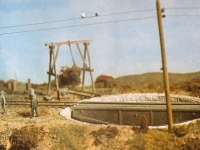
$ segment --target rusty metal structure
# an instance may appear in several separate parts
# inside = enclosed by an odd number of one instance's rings
[[[77,48],[82,59],[83,65],[82,72],[83,70],[82,77],[82,91],[84,90],[85,74],[86,71],[90,72],[90,76],[92,84],[93,92],[93,93],[95,92],[95,88],[93,80],[93,74],[92,76],[93,69],[91,69],[91,66],[90,55],[88,47],[90,43],[93,40],[78,40],[76,41],[57,42],[55,43],[51,42],[44,45],[49,47],[49,71],[47,72],[48,76],[48,88],[47,95],[50,95],[51,85],[51,76],[55,76],[57,95],[57,99],[61,100],[60,99],[60,96],[58,78],[59,76],[56,71],[56,63],[58,56],[59,51],[61,46],[64,45],[68,45],[69,47],[70,52],[72,51],[71,49],[71,45],[74,44],[76,44]],[[84,50],[81,50],[79,44],[83,44],[84,46]],[[72,61],[74,62],[73,55],[72,57]]]

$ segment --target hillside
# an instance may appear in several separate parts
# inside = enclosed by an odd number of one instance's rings
[[[150,73],[147,73],[135,75],[122,76],[114,79],[116,80],[118,85],[122,85],[131,84],[136,87],[139,87],[148,86],[152,84],[155,85],[163,85],[163,74],[160,72],[154,72]],[[185,83],[193,81],[195,79],[200,80],[200,72],[196,72],[192,73],[169,73],[169,81],[172,86],[185,84]]]

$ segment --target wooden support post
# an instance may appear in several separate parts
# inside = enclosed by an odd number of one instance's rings
[[[56,63],[59,51],[60,47],[59,45],[56,52],[56,55],[54,54],[54,50],[52,54],[53,54],[53,63],[51,67],[51,70],[53,70],[53,68],[56,73],[55,66],[56,68]]]
[[[83,62],[83,66],[84,64],[87,68],[87,65],[83,55],[80,48],[78,43],[76,44],[80,54]]]
[[[49,57],[50,55],[49,62],[49,68],[48,81],[48,89],[47,94],[50,95],[51,82],[51,78],[52,68],[51,70],[52,59],[53,51],[55,47],[53,46],[49,46]]]
[[[56,83],[57,95],[57,99],[60,100],[60,93],[59,88],[58,77],[59,79],[58,73],[55,77]]]
[[[27,82],[27,87],[28,95],[30,95],[31,84],[31,80],[29,78]]]
[[[58,55],[60,47],[59,45],[56,52],[56,54],[55,56],[53,51],[53,61],[52,70],[54,70],[55,76],[56,87],[57,95],[57,99],[60,100],[60,96],[59,87],[58,79],[59,77],[56,72],[57,72],[56,69],[56,62]]]
[[[13,91],[17,91],[17,81],[15,80],[14,79],[12,83],[13,89]]]
[[[92,83],[93,93],[95,93],[95,88],[93,78],[91,67],[90,59],[90,55],[88,47],[88,43],[85,43],[86,50],[88,55],[88,60],[90,72],[91,81]]]
[[[85,78],[85,70],[83,69],[82,83],[82,90],[84,90],[84,86]],[[86,45],[84,43],[85,48],[84,46],[84,59],[86,62]],[[85,66],[87,65],[83,64],[83,68],[87,67]]]
[[[166,58],[165,48],[164,37],[163,27],[162,22],[162,18],[161,11],[162,11],[160,7],[160,1],[158,0],[156,0],[157,13],[158,25],[159,29],[160,43],[161,50],[162,62],[163,74],[165,90],[166,102],[167,111],[168,123],[168,131],[171,132],[173,131],[173,119],[171,106],[170,93],[169,83],[167,67]]]

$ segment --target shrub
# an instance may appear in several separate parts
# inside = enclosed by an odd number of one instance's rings
[[[81,72],[81,68],[76,66],[77,65],[73,65],[71,68],[66,66],[67,67],[62,67],[61,70],[61,75],[59,75],[59,83],[61,86],[64,85],[72,85],[74,87],[79,85],[81,81],[80,76]]]
[[[112,88],[114,85],[114,78],[111,76],[103,75],[101,75],[97,77],[95,83],[95,87],[102,88]]]
[[[140,123],[141,121],[140,127],[141,131],[145,133],[148,132],[148,121],[145,115],[142,115],[140,118]]]
[[[105,135],[108,139],[113,138],[118,135],[119,131],[116,127],[108,126],[106,128],[102,128],[97,131],[93,131],[91,134],[95,137],[94,144],[97,146],[102,143],[100,139],[101,139],[101,136]]]
[[[132,130],[137,131],[135,132],[140,132],[147,133],[149,128],[148,127],[148,120],[145,115],[142,115],[140,118],[140,127],[134,126],[132,126]]]
[[[10,137],[10,141],[12,146],[11,149],[30,149],[32,147],[37,147],[38,142],[42,140],[43,138],[43,128],[37,127],[33,125],[29,125],[31,126],[26,126],[20,129],[18,129],[14,130],[13,134]]]

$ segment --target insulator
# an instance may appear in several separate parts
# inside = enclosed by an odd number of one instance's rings
[[[162,15],[163,18],[167,17],[165,16],[167,15]]]
[[[161,12],[162,14],[165,10],[163,7],[161,10]]]

